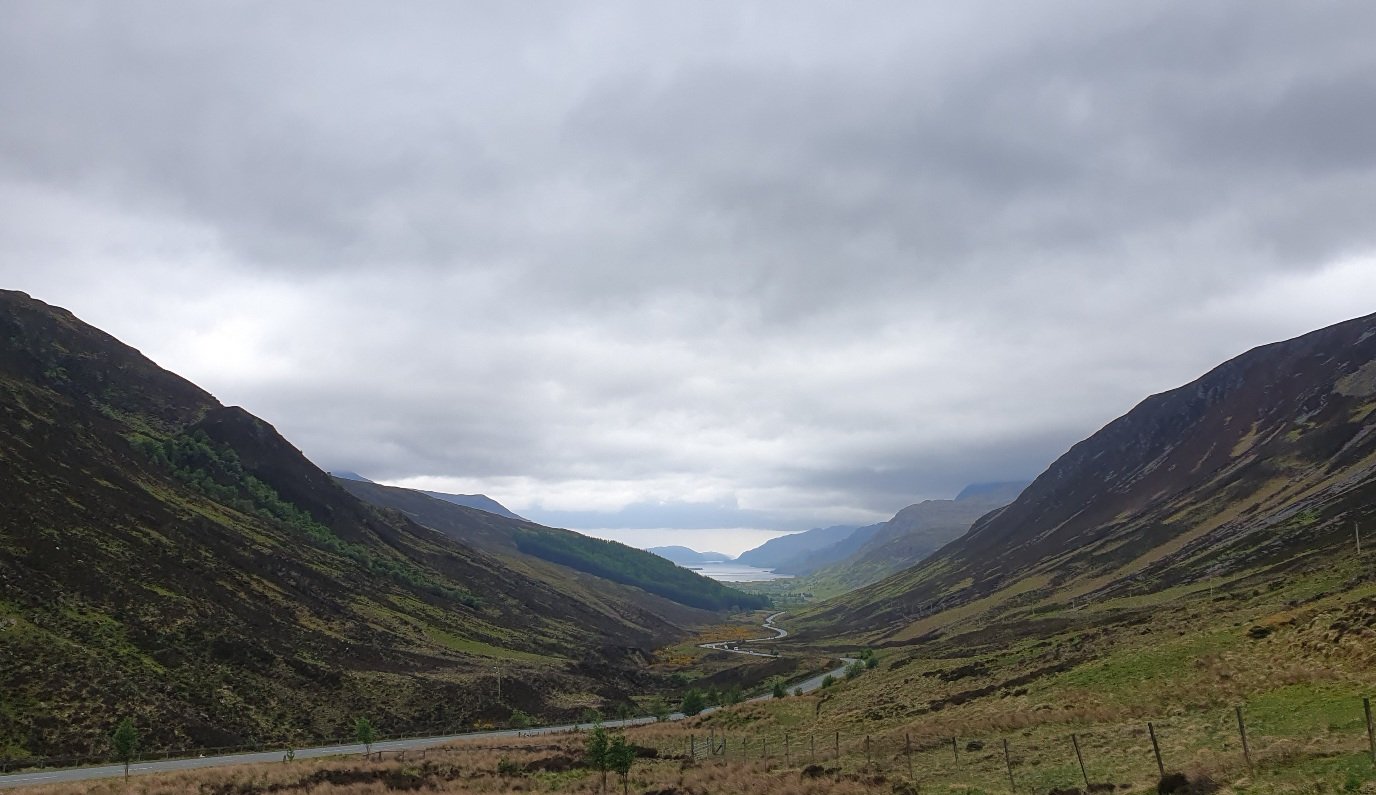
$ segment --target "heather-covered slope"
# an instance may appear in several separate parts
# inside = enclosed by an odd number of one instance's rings
[[[352,497],[265,423],[239,408],[221,406],[213,397],[64,311],[8,290],[0,293],[0,681],[0,754],[86,752],[105,745],[114,716],[131,715],[146,732],[147,747],[339,736],[357,715],[371,715],[384,732],[452,727],[481,718],[504,719],[514,707],[553,715],[623,698],[640,675],[630,661],[642,650],[682,634],[680,628],[652,611],[629,607],[623,612],[567,592],[395,512],[380,511]],[[497,664],[507,671],[500,703],[489,686]]]
[[[1376,316],[1368,316],[1253,350],[1226,363],[1186,386],[1152,397],[1063,455],[1008,507],[981,520],[966,534],[920,565],[821,606],[809,616],[807,634],[818,636],[843,628],[885,642],[907,642],[934,631],[953,632],[999,620],[1034,616],[1075,600],[1101,600],[1160,591],[1184,583],[1241,576],[1279,578],[1296,569],[1317,567],[1352,550],[1353,523],[1365,518],[1372,528],[1376,481]]]

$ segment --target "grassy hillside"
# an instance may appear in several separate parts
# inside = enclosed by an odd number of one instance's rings
[[[841,770],[854,774],[867,770],[886,776],[885,787],[908,781],[905,743],[912,741],[915,783],[925,792],[1008,792],[1008,775],[1001,743],[1008,741],[1018,792],[1038,792],[1084,786],[1070,737],[1076,734],[1091,781],[1139,792],[1155,791],[1158,775],[1146,724],[1152,722],[1166,767],[1233,792],[1369,792],[1376,788],[1376,770],[1367,745],[1362,697],[1376,697],[1376,552],[1277,579],[1262,571],[1213,579],[1151,594],[1068,605],[1024,618],[994,621],[877,650],[878,667],[812,696],[772,701],[720,713],[676,730],[661,741],[669,749],[690,733],[723,732],[735,742],[751,737],[757,750],[765,737],[781,752],[785,731],[798,750],[817,737],[829,753],[836,732],[841,739]],[[773,786],[796,778],[808,759],[799,753],[790,766],[777,759]],[[1236,725],[1235,707],[1242,707],[1254,769],[1249,770]],[[871,744],[872,764],[865,765],[865,737]]]

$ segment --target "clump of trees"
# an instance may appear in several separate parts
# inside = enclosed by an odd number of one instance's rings
[[[629,773],[636,757],[635,749],[627,741],[623,734],[608,734],[601,725],[597,725],[590,733],[585,747],[584,762],[586,766],[601,773],[601,792],[605,794],[608,772],[615,772],[619,774],[623,787],[623,795],[627,792]]]
[[[680,706],[680,711],[687,716],[694,716],[702,712],[707,707],[707,699],[705,694],[699,690],[694,688],[687,691]]]

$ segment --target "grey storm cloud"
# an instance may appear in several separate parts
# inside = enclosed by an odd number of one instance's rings
[[[918,498],[949,496],[967,482],[1032,477],[1065,449],[1150,393],[1174,387],[1242,349],[1370,311],[1376,288],[1376,8],[1364,3],[1056,3],[360,3],[12,2],[0,7],[0,266],[6,284],[71,309],[216,392],[272,421],[319,463],[395,482],[491,494],[516,508],[592,526],[799,528],[882,518]]]

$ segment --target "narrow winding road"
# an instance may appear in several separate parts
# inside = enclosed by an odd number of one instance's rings
[[[700,648],[707,648],[734,653],[753,656],[774,657],[775,654],[738,648],[738,644],[776,641],[789,635],[788,631],[778,626],[774,622],[786,613],[781,611],[768,616],[761,625],[776,634],[739,641],[728,641],[699,644]],[[834,670],[810,678],[794,685],[789,692],[800,690],[805,693],[820,689],[828,676],[839,678],[843,676],[848,666],[855,662],[855,658],[838,658],[840,666]],[[766,700],[772,697],[772,693],[748,699],[754,701]]]
[[[130,775],[137,775],[215,767],[282,761],[285,749],[270,751],[143,762],[132,764],[129,769]],[[516,730],[500,730],[377,742],[372,745],[373,753],[417,750],[462,740],[484,739],[538,735],[571,731],[579,728],[579,724],[562,724]],[[0,775],[0,789],[118,777],[124,774],[123,764],[46,770]],[[366,751],[361,743],[296,749],[294,758],[300,760],[332,756],[359,755]],[[834,671],[811,678],[793,686],[807,692],[818,689],[827,675],[839,677],[853,660],[841,657],[842,665]],[[774,635],[742,641],[748,643],[777,640],[787,636],[788,632],[773,623],[784,613],[780,612],[767,617],[762,625]],[[748,655],[773,657],[768,653],[732,648],[736,642],[700,644],[707,648]],[[604,721],[603,725],[610,728],[634,726],[657,722],[653,716],[629,719]],[[669,720],[680,720],[685,717],[681,712],[669,714]],[[765,695],[751,700],[764,700],[771,696]],[[703,714],[719,708],[710,707]]]

